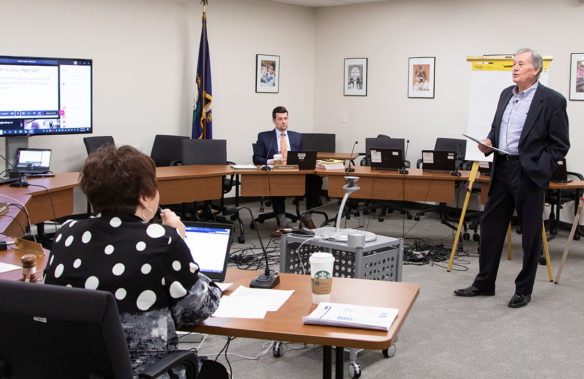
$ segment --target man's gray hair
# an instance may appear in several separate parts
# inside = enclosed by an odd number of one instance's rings
[[[529,48],[523,48],[516,51],[515,56],[519,55],[520,54],[528,52],[531,53],[531,62],[533,67],[537,69],[539,69],[537,75],[537,79],[539,79],[539,77],[543,68],[543,59],[540,53],[533,49]]]

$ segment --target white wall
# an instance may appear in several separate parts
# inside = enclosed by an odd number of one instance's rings
[[[393,0],[388,2],[318,9],[316,14],[315,129],[338,134],[337,150],[346,151],[356,139],[364,152],[364,137],[373,137],[380,133],[410,139],[408,157],[413,163],[419,158],[421,149],[433,147],[436,137],[464,138],[459,135],[466,131],[468,117],[471,68],[465,57],[496,53],[512,53],[521,47],[533,47],[543,55],[552,56],[549,85],[569,98],[570,53],[584,52],[577,30],[584,17],[584,5],[576,0],[494,0],[490,1],[434,0]],[[436,56],[435,99],[411,99],[407,98],[408,57]],[[343,60],[351,57],[367,57],[369,61],[368,97],[345,97],[342,90]],[[583,132],[579,126],[584,120],[584,102],[568,101],[572,147],[568,156],[568,169],[584,172],[584,154],[580,149]],[[347,123],[341,122],[341,112],[347,112]]]
[[[14,55],[92,58],[94,64],[93,83],[94,135],[113,135],[117,144],[130,144],[149,154],[155,134],[175,134],[190,135],[196,66],[201,27],[202,9],[199,0],[1,0],[0,8],[4,20],[0,24],[0,55]],[[214,103],[214,138],[228,140],[228,159],[244,163],[251,162],[251,146],[259,131],[271,128],[271,110],[282,103],[289,108],[293,127],[301,131],[313,131],[313,103],[315,13],[314,9],[270,3],[262,0],[213,0],[207,10],[209,42],[211,51]],[[79,170],[86,155],[82,139],[85,135],[36,136],[29,138],[29,145],[48,147],[54,150],[53,170],[57,172]],[[255,94],[255,57],[257,53],[280,55],[281,61],[280,94]]]
[[[286,105],[290,111],[290,127],[297,131],[337,132],[337,151],[349,151],[354,140],[360,140],[359,151],[364,150],[364,138],[382,133],[411,139],[408,158],[415,162],[422,148],[431,148],[437,136],[457,137],[466,130],[471,71],[466,56],[494,53],[511,53],[520,47],[529,46],[553,57],[549,85],[568,97],[570,53],[583,52],[580,29],[584,15],[584,5],[577,0],[493,0],[489,1],[439,0],[392,0],[385,2],[318,9],[274,3],[264,0],[211,0],[207,10],[209,40],[212,60],[214,137],[228,140],[228,159],[243,163],[251,161],[251,145],[259,131],[271,128],[270,112],[275,105]],[[94,135],[113,135],[118,144],[131,144],[149,154],[155,133],[190,135],[195,72],[201,24],[201,6],[198,0],[0,0],[0,54],[92,58],[94,62]],[[54,171],[78,170],[86,156],[81,135],[30,137],[29,145],[54,148]],[[407,99],[407,57],[436,56],[436,99]],[[255,57],[257,53],[281,55],[280,94],[255,94]],[[369,77],[367,97],[344,97],[342,89],[343,60],[348,57],[368,57]],[[583,132],[579,127],[584,119],[584,102],[568,101],[572,147],[568,156],[568,169],[584,172],[583,154],[580,149]],[[341,123],[341,112],[347,112],[347,123]]]

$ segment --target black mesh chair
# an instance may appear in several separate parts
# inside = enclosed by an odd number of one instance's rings
[[[583,193],[582,189],[547,189],[545,195],[545,203],[550,205],[550,213],[548,218],[545,222],[545,227],[548,234],[548,240],[553,239],[557,234],[560,228],[560,213],[566,203],[574,201],[574,216],[576,213]],[[558,164],[556,171],[552,177],[552,182],[569,182],[575,179],[584,180],[584,176],[578,172],[567,171],[567,163],[565,159],[562,159]],[[581,235],[579,229],[577,229],[574,239],[579,240]]]
[[[319,152],[336,152],[336,141],[335,143],[336,136],[335,134],[323,133],[302,133],[301,138],[303,150],[313,150]]]
[[[92,136],[90,137],[84,137],[83,139],[88,155],[96,151],[100,147],[111,144],[112,145],[116,145],[112,136]]]
[[[278,216],[272,211],[264,213],[264,206],[271,206],[271,201],[269,197],[262,197],[260,200],[260,205],[259,209],[260,213],[254,221],[256,222],[263,223],[267,220],[273,218],[275,219]],[[261,155],[261,153],[258,149],[257,143],[252,143],[252,149],[254,155]],[[287,212],[285,212],[285,216],[293,222],[298,220],[297,216]],[[250,225],[251,228],[255,227],[253,221]],[[297,208],[298,209],[298,205]]]
[[[458,171],[470,169],[472,162],[464,161],[467,139],[444,138],[440,137],[435,140],[434,150],[439,151],[450,151],[455,152],[456,170],[451,174],[457,175]],[[461,212],[461,209],[455,208],[449,208],[446,203],[438,203],[438,204],[424,208],[415,213],[414,219],[418,220],[428,212],[434,212],[439,214],[442,223],[452,229],[457,230]],[[473,230],[473,240],[478,241],[480,237],[478,233],[478,228],[482,211],[471,211],[467,210],[465,217],[465,221],[463,225],[463,232],[462,236],[464,240],[470,239],[469,230]],[[481,188],[480,183],[474,183],[472,191],[479,194]],[[417,168],[423,168],[422,158],[417,161]],[[461,184],[457,181],[456,186]]]
[[[181,141],[181,155],[180,160],[183,165],[219,165],[234,164],[234,162],[227,161],[227,155],[226,140],[212,139],[185,139]],[[225,204],[224,195],[235,189],[235,207],[239,206],[239,191],[240,181],[238,175],[234,174],[227,177],[223,177],[222,186],[222,194],[219,206],[215,206],[209,201],[204,204],[203,208],[199,208],[195,215],[198,219],[224,222],[228,221],[223,217],[216,214],[225,210]],[[240,234],[238,237],[238,242],[243,243],[245,240],[243,224],[237,215],[233,215],[232,221],[238,220],[240,228]]]
[[[190,139],[186,136],[172,135],[156,135],[153,144],[150,156],[154,161],[157,167],[162,167],[176,165],[181,161],[182,141]]]
[[[380,134],[374,138],[366,138],[365,142],[366,150],[360,164],[362,166],[371,166],[371,149],[401,149],[405,167],[410,168],[410,161],[406,159],[405,144],[405,138],[395,138]],[[406,216],[410,220],[412,216],[408,209],[408,202],[402,201],[380,201],[374,200],[368,202],[364,210],[363,211],[367,214],[370,212],[376,212],[377,208],[381,209],[378,215],[378,221],[383,222],[386,214],[394,211],[395,210]]]
[[[131,362],[115,299],[111,293],[107,292],[43,284],[32,284],[15,281],[0,280],[0,363],[0,378],[119,378],[128,379],[132,378]],[[181,366],[187,368],[187,378],[197,378],[197,354],[190,351],[173,351],[139,374],[139,378],[154,378],[166,372],[172,367]]]

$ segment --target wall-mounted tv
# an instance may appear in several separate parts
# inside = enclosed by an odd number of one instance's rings
[[[87,59],[0,56],[0,136],[17,136],[87,133],[92,133],[92,59]]]

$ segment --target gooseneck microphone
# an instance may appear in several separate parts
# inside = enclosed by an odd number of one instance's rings
[[[355,147],[358,143],[358,141],[355,141],[352,148],[349,160],[348,167],[344,170],[347,172],[354,172],[355,170],[352,166],[351,168],[352,157],[354,150]]]
[[[254,217],[252,212],[250,208],[242,206],[243,207],[234,207],[225,209],[222,214],[226,215],[237,214],[240,209],[244,209],[248,211],[250,215],[253,227],[256,231],[257,235],[265,260],[266,267],[264,273],[259,275],[250,282],[250,287],[255,288],[271,289],[280,283],[280,278],[277,272],[272,273],[270,272],[268,256],[266,249],[263,243],[259,232],[259,228],[256,226]]]
[[[270,171],[270,168],[268,164],[269,157],[271,150],[271,143],[268,150],[268,151],[266,155],[266,162],[262,167],[261,165],[261,170],[268,171]]]
[[[403,162],[403,166],[397,171],[401,174],[408,174],[408,171],[406,165],[406,159],[410,141],[408,138],[406,141],[405,154],[404,152]]]

